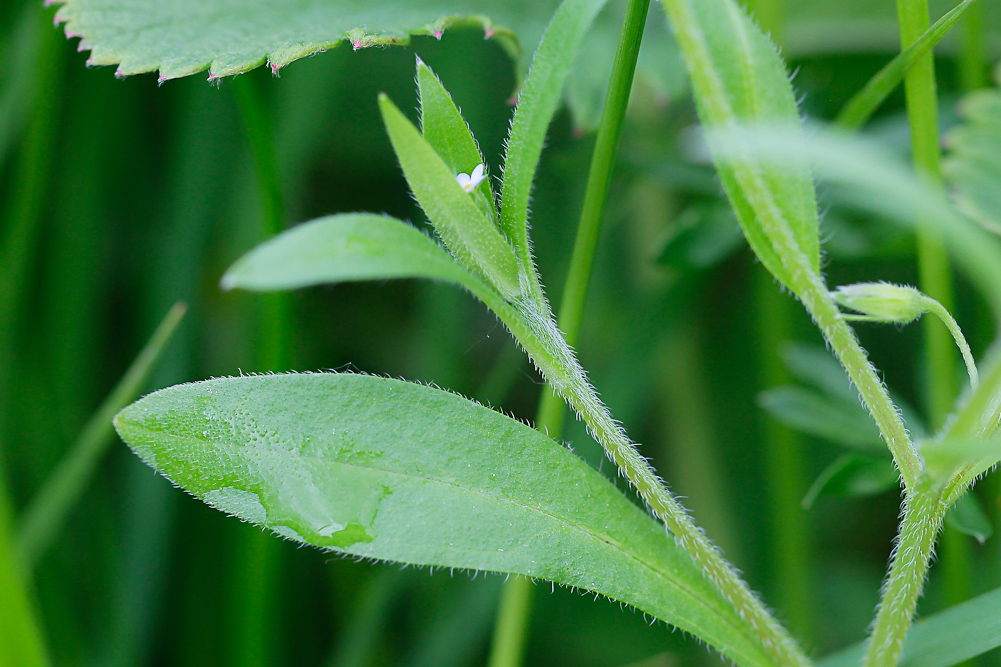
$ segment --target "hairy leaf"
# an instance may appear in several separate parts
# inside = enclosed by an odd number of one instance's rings
[[[799,117],[787,71],[774,46],[733,0],[664,0],[663,5],[668,14],[691,77],[693,90],[702,122],[708,129],[730,128],[749,123],[773,123],[798,127]],[[766,267],[779,281],[794,291],[795,264],[804,263],[819,275],[820,264],[819,223],[812,176],[808,164],[801,160],[781,165],[764,163],[738,146],[729,146],[726,152],[710,139],[710,148],[723,185],[750,245]]]
[[[634,505],[605,478],[560,445],[530,427],[448,392],[391,379],[345,374],[289,374],[220,379],[168,388],[145,398],[122,411],[114,420],[120,434],[148,464],[208,504],[293,540],[350,555],[425,565],[517,573],[589,590],[623,601],[702,638],[740,665],[768,665],[752,633],[658,522]]]
[[[517,260],[513,251],[491,220],[487,218],[472,198],[456,181],[456,176],[422,135],[388,98],[382,95],[379,100],[383,118],[393,146],[414,195],[447,246],[460,262],[496,288],[504,297],[512,297],[520,293]]]

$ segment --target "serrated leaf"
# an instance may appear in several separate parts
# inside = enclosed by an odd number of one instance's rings
[[[512,298],[520,293],[518,262],[511,247],[490,219],[485,216],[473,199],[456,181],[456,176],[416,128],[385,95],[380,95],[379,104],[390,139],[414,195],[450,251],[463,265],[496,289],[506,298]]]
[[[808,163],[801,161],[781,165],[764,163],[748,152],[731,145],[726,152],[712,138],[712,131],[759,123],[789,125],[791,133],[798,130],[799,117],[788,74],[774,46],[734,0],[664,0],[664,4],[688,68],[701,121],[710,132],[709,147],[725,190],[751,247],[768,270],[782,283],[795,292],[795,263],[803,262],[819,276],[820,268],[819,224],[812,175]]]
[[[956,530],[975,539],[982,544],[993,535],[993,528],[990,519],[977,498],[973,493],[967,492],[956,501],[946,515],[945,521],[947,525]]]
[[[790,427],[807,434],[870,453],[885,452],[877,429],[869,417],[860,406],[843,401],[835,400],[816,392],[798,386],[783,386],[764,391],[759,396],[759,404],[774,417]]]
[[[1001,91],[991,90],[974,92],[963,98],[957,108],[965,122],[951,130],[946,139],[949,150],[943,165],[944,175],[953,188],[953,197],[959,209],[989,230],[1001,235],[1001,190],[997,187],[1001,178],[1001,99]]]
[[[484,165],[485,161],[469,128],[451,97],[438,78],[426,64],[418,59],[417,76],[421,115],[421,130],[425,139],[434,149],[453,173],[471,174],[478,165]],[[471,192],[480,208],[491,222],[496,222],[496,209],[489,177]]]
[[[884,458],[879,459],[849,454],[840,457],[833,462],[819,475],[803,498],[802,505],[804,509],[810,509],[819,498],[827,496],[848,496],[852,497],[876,495],[894,489],[899,489],[899,474],[891,460]]]
[[[173,387],[150,395],[122,411],[114,420],[120,434],[148,464],[208,504],[296,541],[347,554],[416,564],[515,573],[594,591],[629,604],[702,638],[740,665],[769,665],[752,633],[658,522],[634,505],[606,479],[560,445],[528,426],[448,392],[391,379],[347,374],[291,374],[219,379]]]
[[[898,667],[951,667],[1001,646],[1001,587],[990,592],[916,622],[908,632]],[[865,644],[861,643],[820,660],[816,667],[854,667],[860,664],[865,651]]]

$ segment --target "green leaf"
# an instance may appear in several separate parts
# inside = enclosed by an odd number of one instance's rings
[[[855,95],[843,107],[835,122],[843,128],[850,130],[857,129],[865,123],[879,106],[901,82],[914,64],[935,47],[956,23],[966,10],[975,0],[965,0],[943,16],[923,34],[920,38],[899,54],[884,67]]]
[[[123,410],[114,421],[121,435],[140,457],[176,484],[220,510],[265,527],[288,539],[355,556],[433,566],[517,573],[593,591],[627,603],[704,639],[740,665],[769,665],[751,631],[659,523],[628,500],[614,485],[563,447],[528,426],[448,392],[391,379],[349,374],[289,374],[220,379],[166,388]]]
[[[982,544],[993,535],[993,527],[990,520],[977,497],[972,492],[967,492],[957,500],[947,513],[945,520],[946,524],[962,533],[974,538]]]
[[[658,256],[657,262],[681,268],[708,268],[716,265],[732,254],[743,242],[739,227],[730,208],[720,201],[706,204],[696,204],[684,210],[668,228],[663,240],[663,244]]]
[[[962,471],[961,479],[969,482],[1001,461],[1001,438],[997,437],[980,438],[968,437],[966,438],[950,438],[922,443],[919,447],[928,475],[937,484],[945,484]]]
[[[907,635],[899,667],[951,667],[1001,646],[1001,587],[990,592],[916,622]],[[816,667],[854,667],[860,664],[865,651],[865,643],[860,643],[819,661]]]
[[[944,176],[953,188],[953,196],[957,206],[961,211],[991,231],[1001,235],[1001,190],[997,186],[1001,176],[1001,92],[994,90],[973,92],[962,99],[957,108],[965,122],[950,131],[945,140],[949,150],[943,165]]]
[[[453,173],[471,174],[475,168],[486,163],[471,132],[451,97],[437,77],[427,65],[418,59],[417,74],[421,114],[421,128],[424,138],[434,149]],[[489,177],[473,190],[472,194],[480,208],[491,222],[496,223],[496,208]]]
[[[689,71],[701,121],[707,129],[730,128],[749,123],[787,124],[798,129],[799,117],[788,74],[774,46],[733,0],[664,0],[664,4]],[[819,224],[812,175],[805,161],[787,165],[765,164],[738,146],[730,146],[728,152],[723,152],[717,142],[710,140],[710,148],[723,185],[751,247],[769,271],[786,286],[796,292],[794,263],[803,262],[819,276],[820,266]]]
[[[527,270],[531,264],[530,252],[527,234],[527,222],[530,196],[536,170],[550,122],[557,109],[565,81],[586,33],[605,0],[564,0],[551,21],[533,58],[531,68],[519,96],[507,145],[502,192],[501,227]]]
[[[262,244],[237,261],[224,275],[221,282],[224,289],[240,288],[257,291],[287,290],[324,283],[402,278],[428,278],[448,281],[464,286],[477,294],[490,291],[488,287],[458,264],[447,252],[418,230],[401,221],[381,215],[358,213],[334,215],[297,226]]]
[[[413,125],[385,95],[380,95],[379,102],[385,124],[393,146],[414,195],[448,248],[461,263],[494,287],[507,299],[520,294],[518,262],[511,248],[492,222],[485,216],[471,196],[456,181],[456,176],[434,149]]]
[[[884,458],[878,459],[849,454],[840,457],[830,464],[816,479],[802,501],[803,509],[810,509],[819,498],[827,496],[868,496],[880,494],[893,489],[899,489],[899,474],[891,460]]]
[[[812,385],[826,394],[847,403],[858,403],[858,395],[851,384],[849,376],[831,352],[822,346],[798,342],[787,342],[780,351],[781,356],[791,374],[802,382]]]
[[[879,452],[885,453],[878,430],[860,405],[833,399],[813,391],[797,386],[783,386],[764,391],[759,396],[759,404],[778,420],[791,427],[804,433],[870,453]]]

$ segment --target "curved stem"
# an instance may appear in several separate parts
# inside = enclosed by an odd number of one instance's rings
[[[949,311],[938,301],[927,296],[923,296],[922,303],[924,309],[940,318],[951,334],[960,350],[970,378],[971,388],[976,389],[979,384],[978,371],[970,347],[965,338],[960,327]]]
[[[565,341],[571,346],[576,343],[580,327],[617,151],[650,0],[630,0],[625,15],[591,162],[586,193],[564,289],[559,318]],[[531,583],[523,577],[514,577],[505,584],[489,662],[489,667],[516,667],[522,663],[533,591]],[[566,409],[558,393],[547,386],[543,391],[536,420],[537,428],[557,439],[561,436]],[[535,307],[544,306],[544,300],[535,298]]]
[[[923,585],[938,532],[947,508],[938,495],[923,487],[908,494],[904,507],[904,515],[890,570],[863,663],[864,667],[892,667],[897,664]]]

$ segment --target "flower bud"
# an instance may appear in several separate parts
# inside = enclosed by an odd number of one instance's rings
[[[925,311],[924,298],[921,292],[912,287],[880,282],[881,283],[861,283],[840,287],[830,295],[838,305],[849,308],[877,321],[905,324],[917,319]]]

